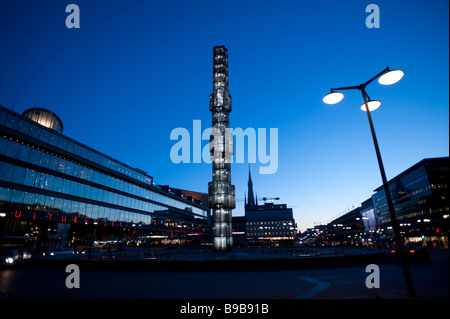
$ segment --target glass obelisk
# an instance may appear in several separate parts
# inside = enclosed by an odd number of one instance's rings
[[[210,110],[212,113],[212,134],[210,138],[210,143],[212,166],[212,182],[208,183],[209,206],[213,209],[212,224],[212,230],[213,246],[214,250],[231,250],[233,245],[232,230],[232,211],[235,207],[235,189],[231,182],[231,157],[233,154],[233,138],[229,131],[229,114],[231,111],[231,98],[228,87],[228,54],[227,49],[223,46],[216,46],[213,50],[213,92],[210,96]]]

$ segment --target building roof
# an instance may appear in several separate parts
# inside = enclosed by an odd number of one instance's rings
[[[426,158],[420,161],[404,171],[399,174],[387,182],[390,184],[396,181],[422,166],[425,166],[429,164],[434,163],[440,162],[449,161],[450,159],[449,157],[439,157],[435,158]],[[377,192],[383,189],[383,185],[380,186],[373,191]],[[449,163],[446,164],[450,164],[450,161]]]

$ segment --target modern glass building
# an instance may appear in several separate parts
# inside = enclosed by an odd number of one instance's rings
[[[448,240],[450,204],[448,192],[448,184],[450,168],[450,162],[448,157],[430,158],[420,161],[389,181],[389,187],[401,233],[409,240],[415,241],[422,240],[430,242],[434,245],[439,242]],[[387,206],[386,199],[383,187],[379,186],[372,197],[373,205],[379,223],[380,231],[380,238],[391,238],[393,234],[390,215]]]
[[[449,247],[448,239],[450,222],[450,205],[448,191],[448,184],[450,169],[449,156],[440,158],[430,158],[424,159],[407,169],[392,179],[388,183],[400,231],[407,242],[419,242],[428,247]],[[391,219],[387,204],[383,186],[379,186],[371,197],[363,202],[360,207],[356,208],[325,225],[323,229],[303,236],[306,242],[312,242],[314,235],[320,233],[317,240],[322,244],[343,245],[375,245],[386,248],[394,239]]]
[[[89,237],[99,240],[115,239],[142,240],[153,242],[163,239],[174,240],[187,240],[203,234],[207,228],[208,208],[195,201],[173,193],[153,184],[153,178],[141,170],[133,168],[99,152],[62,134],[62,121],[53,113],[44,109],[30,109],[20,115],[0,105],[0,235],[8,234],[35,237],[39,246],[56,246],[77,242],[81,244]]]

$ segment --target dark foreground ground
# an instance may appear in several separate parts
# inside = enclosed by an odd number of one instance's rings
[[[134,262],[111,263],[90,263],[80,260],[36,263],[9,269],[0,269],[0,292],[8,295],[11,300],[30,299],[184,299],[192,300],[197,299],[381,299],[408,299],[401,267],[388,256],[384,258],[364,258],[345,262],[341,259],[329,262],[323,259],[320,263],[293,264],[281,259],[267,266],[261,260],[239,267],[240,262],[233,260],[230,268],[225,261],[222,267],[213,266],[196,263],[174,267],[176,263],[161,264],[157,267],[133,266]],[[432,261],[410,265],[414,284],[419,299],[449,299],[449,253],[447,249],[430,251]],[[366,271],[367,264],[377,264],[380,270],[380,288],[366,288],[366,278],[370,275]],[[78,264],[80,270],[79,277],[80,288],[67,288],[66,280],[69,275],[65,270],[69,263]]]

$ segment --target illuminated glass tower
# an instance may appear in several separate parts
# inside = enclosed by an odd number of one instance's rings
[[[231,111],[231,98],[228,87],[228,58],[227,49],[223,46],[216,46],[213,50],[213,92],[210,96],[210,110],[212,113],[212,127],[213,129],[210,142],[212,163],[213,167],[213,180],[208,184],[209,205],[213,212],[212,226],[213,248],[216,250],[231,250],[233,245],[232,232],[232,211],[235,207],[235,189],[231,182],[231,175],[230,164],[233,153],[233,140],[232,136],[229,132],[229,114]]]

